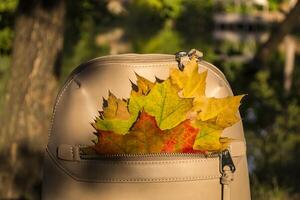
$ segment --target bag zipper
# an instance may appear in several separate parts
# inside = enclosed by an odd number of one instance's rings
[[[209,158],[219,158],[220,162],[220,171],[221,175],[220,182],[222,185],[222,200],[230,200],[231,195],[230,194],[230,184],[233,180],[233,175],[236,169],[231,156],[230,151],[226,149],[219,153],[200,154],[194,153],[160,153],[126,154],[125,153],[119,154],[109,154],[97,155],[99,154],[90,155],[85,153],[84,148],[88,147],[81,147],[79,151],[80,159],[85,160],[107,160],[112,161],[110,160],[117,161],[123,160],[130,161],[138,161],[142,160],[145,161],[149,160],[172,159],[172,160],[177,159],[186,159]]]
[[[96,153],[92,148],[85,145],[75,145],[75,146],[63,144],[58,147],[57,155],[59,159],[69,161],[92,161],[96,160],[101,161],[147,161],[172,160],[192,159],[207,158],[219,158],[219,167],[221,176],[220,179],[220,183],[222,186],[222,200],[230,200],[230,184],[233,180],[233,175],[236,169],[230,153],[229,149],[226,149],[221,152],[217,153],[199,154],[201,153],[153,153],[131,154],[122,153],[120,154],[105,154],[101,155]]]
[[[229,185],[232,180],[233,182],[233,174],[236,170],[230,151],[226,149],[219,153],[210,153],[206,154],[194,153],[154,153],[132,154],[128,154],[124,153],[120,154],[102,154],[104,155],[96,154],[90,154],[86,151],[91,151],[91,148],[86,146],[78,146],[79,150],[79,158],[83,160],[141,160],[146,161],[144,160],[171,159],[186,159],[209,158],[218,158],[219,156],[220,161],[221,183],[224,185]]]
[[[152,153],[130,154],[123,153],[117,154],[97,154],[95,150],[88,146],[84,145],[77,145],[73,146],[71,145],[63,144],[58,146],[57,154],[58,158],[62,160],[72,161],[89,160],[144,160],[169,159],[188,159],[211,158],[219,158],[220,162],[220,170],[221,174],[225,176],[229,172],[233,174],[236,169],[230,153],[229,149],[226,149],[220,152],[212,152],[204,154],[200,153],[158,153]]]
[[[213,152],[204,154],[200,153],[152,153],[130,154],[123,153],[119,154],[98,154],[91,148],[90,147],[81,145],[76,147],[80,150],[74,152],[79,152],[79,158],[82,160],[141,160],[145,161],[145,160],[168,159],[187,159],[210,158],[219,158],[220,162],[220,171],[222,175],[222,177],[227,178],[228,171],[229,171],[233,174],[234,173],[236,169],[229,150],[227,149],[226,149],[221,152],[217,153],[218,152]]]
[[[166,159],[187,159],[208,158],[216,158],[220,157],[220,153],[210,153],[206,154],[194,153],[150,153],[132,154],[128,154],[124,153],[120,154],[104,154],[102,155],[94,153],[93,154],[87,153],[87,151],[91,152],[90,148],[88,147],[82,147],[82,145],[79,149],[80,159],[85,160],[103,160],[107,159],[118,160],[145,160]]]

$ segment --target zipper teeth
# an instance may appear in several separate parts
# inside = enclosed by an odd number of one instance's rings
[[[93,155],[83,154],[82,150],[81,152],[80,150],[80,158],[86,160],[108,159],[123,159],[129,158],[127,159],[133,158],[137,158],[141,159],[146,158],[195,158],[215,158],[220,157],[221,153],[210,153],[206,154],[198,153],[150,153],[132,154],[128,154],[124,153],[120,154],[113,154]]]

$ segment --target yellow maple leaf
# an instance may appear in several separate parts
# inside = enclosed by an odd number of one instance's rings
[[[193,103],[193,110],[197,112],[198,112],[197,119],[203,121],[208,121],[213,122],[219,127],[223,128],[223,129],[232,125],[239,121],[237,114],[241,99],[246,95],[239,95],[237,96],[233,96],[222,98],[215,98],[213,97],[211,98],[203,96],[195,99]]]
[[[136,80],[137,85],[137,89],[136,93],[140,95],[147,95],[153,87],[156,84],[152,82],[145,78],[141,76],[136,73],[135,74],[137,78],[137,82]],[[133,89],[132,91],[134,91]]]
[[[227,148],[232,139],[225,137],[221,137],[222,131],[221,127],[215,126],[215,125],[200,121],[194,121],[193,124],[196,127],[200,130],[197,136],[196,137],[193,147],[194,150],[206,151],[213,152],[219,152]]]
[[[205,96],[206,79],[207,75],[207,71],[200,73],[198,71],[198,65],[197,60],[196,58],[192,58],[185,66],[183,71],[180,71],[180,70],[176,68],[172,68],[170,71],[170,76],[172,83],[176,84],[181,90],[182,88],[182,96],[186,98],[192,98],[196,97]]]

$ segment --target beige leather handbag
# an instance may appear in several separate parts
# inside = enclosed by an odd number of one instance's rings
[[[175,55],[153,54],[140,55],[136,54],[127,54],[97,58],[81,65],[71,74],[58,95],[54,109],[49,139],[45,154],[44,175],[42,194],[42,199],[47,200],[93,200],[97,199],[104,200],[162,200],[166,199],[175,200],[220,200],[250,200],[248,173],[246,155],[246,149],[242,123],[240,122],[229,128],[225,129],[223,135],[236,139],[229,148],[218,155],[204,156],[199,154],[177,153],[147,154],[139,155],[93,156],[87,156],[82,153],[81,147],[85,145],[91,145],[91,141],[94,137],[91,123],[102,106],[102,97],[107,95],[108,90],[121,97],[129,97],[131,87],[129,80],[136,81],[135,72],[154,82],[155,78],[166,79],[169,73],[169,67],[183,66],[180,59],[186,57],[186,53],[181,52],[176,59]],[[199,71],[208,70],[206,95],[213,97],[224,97],[233,94],[225,77],[218,68],[202,60],[199,63]]]

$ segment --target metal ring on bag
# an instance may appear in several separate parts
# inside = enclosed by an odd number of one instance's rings
[[[184,51],[180,51],[175,54],[175,59],[178,63],[178,66],[181,71],[183,71],[184,67],[183,63],[181,61],[183,57],[188,56],[188,53]]]

